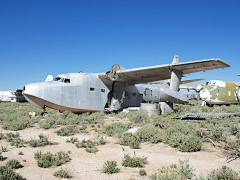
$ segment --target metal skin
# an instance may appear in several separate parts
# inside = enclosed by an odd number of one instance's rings
[[[217,104],[240,104],[240,84],[237,82],[229,82],[217,80],[213,80],[209,81],[204,85],[202,90],[200,92],[200,97],[203,101],[203,105],[210,104],[208,105]]]
[[[24,87],[24,95],[29,102],[36,106],[40,108],[44,108],[44,106],[50,107],[62,111],[71,111],[77,113],[88,111],[106,111],[117,110],[120,106],[120,101],[122,98],[125,89],[123,104],[122,102],[121,108],[130,107],[139,107],[142,102],[164,102],[168,100],[172,102],[181,103],[188,103],[188,98],[184,95],[170,89],[168,84],[155,85],[141,84],[127,86],[126,88],[120,83],[115,85],[115,89],[110,103],[108,103],[108,97],[112,87],[107,87],[98,77],[95,73],[70,73],[57,76],[63,78],[70,78],[71,82],[67,83],[57,81],[43,82],[29,84]],[[178,98],[176,100],[176,94]]]
[[[152,66],[142,68],[126,69],[118,65],[114,65],[109,72],[103,73],[83,73],[85,72],[63,74],[58,76],[52,81],[48,81],[28,84],[24,87],[23,94],[28,101],[39,108],[49,107],[61,111],[71,111],[77,113],[88,111],[90,112],[99,111],[113,111],[128,107],[139,107],[142,102],[156,103],[161,102],[186,103],[189,101],[187,96],[178,92],[181,77],[185,74],[220,68],[229,67],[229,65],[222,60],[218,59],[213,59],[193,61],[183,63],[179,63],[179,56],[175,56],[172,64]],[[170,79],[171,77],[171,82],[170,87],[167,83],[157,84],[149,84],[148,82]]]

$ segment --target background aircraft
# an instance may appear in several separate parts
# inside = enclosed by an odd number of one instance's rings
[[[0,91],[0,102],[26,102],[26,100],[24,96],[22,94],[22,90],[20,89],[15,90],[17,91]]]
[[[240,104],[240,82],[230,82],[218,80],[210,80],[212,81],[207,81],[206,83],[202,85],[202,88],[200,92],[200,97],[203,101],[202,105],[206,105],[207,104],[211,105],[216,104]],[[200,84],[199,87],[201,86]]]
[[[41,108],[49,107],[61,111],[71,111],[77,113],[87,111],[115,111],[129,107],[140,107],[141,103],[145,102],[152,103],[166,102],[179,103],[188,103],[188,98],[183,94],[178,91],[182,76],[186,74],[220,68],[230,67],[227,63],[220,59],[209,59],[179,63],[179,56],[174,56],[172,64],[168,64],[130,69],[126,69],[116,64],[117,65],[112,66],[111,70],[105,73],[85,73],[81,71],[80,73],[70,73],[59,75],[52,81],[48,81],[28,84],[24,88],[23,94],[29,102],[38,107]],[[168,83],[158,84],[141,84],[144,83],[163,80],[171,79],[170,86]]]

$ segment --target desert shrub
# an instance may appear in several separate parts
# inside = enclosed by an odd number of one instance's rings
[[[58,171],[53,174],[56,178],[70,178],[70,177],[67,171],[66,171],[62,169]]]
[[[16,139],[12,139],[12,141],[10,143],[11,146],[16,146],[14,147],[19,148],[24,147],[26,142],[22,139],[18,138],[14,138]]]
[[[2,152],[0,150],[0,161],[3,161],[4,159],[2,155]]]
[[[25,142],[24,140],[19,138],[20,134],[18,132],[16,133],[15,134],[10,132],[11,133],[6,133],[4,137],[8,143],[9,141],[11,146],[17,146],[15,147],[20,148],[24,146]]]
[[[222,166],[220,169],[214,170],[209,173],[206,177],[206,179],[213,180],[217,179],[221,180],[219,179],[228,180],[235,180],[240,179],[240,177],[239,177],[237,172],[236,172],[230,168],[226,166]]]
[[[24,178],[20,175],[17,173],[12,170],[14,169],[11,169],[5,166],[0,166],[0,179],[5,180],[24,180]]]
[[[153,119],[153,123],[152,123],[153,125],[162,129],[166,129],[167,128],[171,125],[174,120],[170,118],[164,118],[161,116],[154,116]]]
[[[4,133],[0,133],[0,139],[1,141],[4,137]]]
[[[93,139],[96,145],[103,145],[107,143],[106,138],[107,137],[101,134],[96,134],[98,135],[94,136],[94,139]]]
[[[94,141],[90,140],[85,140],[84,138],[81,143],[77,143],[74,145],[78,148],[85,148],[85,151],[91,153],[96,153],[98,150],[97,146],[96,148],[96,143]]]
[[[27,128],[28,128],[33,124],[31,120],[31,118],[24,116],[22,117],[17,118],[15,121],[4,121],[3,124],[2,128],[7,130],[18,131],[16,130],[21,130]]]
[[[198,137],[190,135],[186,135],[180,132],[176,132],[167,137],[167,143],[171,145],[172,147],[176,147],[177,148],[181,151],[186,152],[194,152],[200,150],[202,145],[202,142]]]
[[[4,165],[8,168],[13,169],[17,169],[23,167],[18,160],[17,160],[14,159],[9,161]]]
[[[136,156],[135,152],[133,157],[132,157],[128,154],[124,154],[124,160],[122,162],[122,166],[129,167],[137,167],[141,168],[144,167],[145,164],[147,164],[147,157],[136,157]]]
[[[233,148],[238,149],[240,148],[240,144],[237,142],[233,141],[229,141],[228,144],[229,146]]]
[[[129,147],[133,149],[140,149],[141,142],[140,144],[140,142],[136,140],[137,141],[130,141],[129,143]]]
[[[186,136],[185,140],[179,145],[178,149],[183,152],[195,152],[200,150],[202,145],[202,142],[200,138],[199,140],[199,138],[195,136],[189,135],[190,136]]]
[[[133,149],[138,149],[140,148],[140,144],[139,140],[137,140],[135,136],[131,133],[123,133],[119,139],[120,140],[119,144],[122,145],[128,146]]]
[[[87,117],[87,121],[91,124],[95,124],[102,123],[104,118],[102,117],[104,117],[104,113],[102,112],[96,112],[94,113],[93,113],[88,116]]]
[[[169,180],[173,180],[177,179],[182,180],[190,179],[194,176],[193,172],[196,171],[192,168],[190,168],[189,161],[187,160],[181,161],[183,160],[179,160],[179,165],[174,164],[169,167],[167,167],[163,166],[160,170],[159,168],[159,172],[152,175],[151,174],[151,179],[153,180],[164,179]]]
[[[72,137],[66,141],[67,143],[70,142],[73,144],[78,141],[78,138],[77,138]]]
[[[128,116],[129,120],[134,123],[138,123],[140,124],[145,123],[143,124],[150,122],[150,118],[148,114],[142,111],[133,111],[129,113]]]
[[[144,169],[140,169],[139,171],[139,175],[142,176],[146,176],[147,174],[145,170]]]
[[[136,133],[134,135],[139,142],[149,142],[156,143],[161,142],[163,137],[162,136],[161,129],[152,125],[153,124],[147,124],[138,129]]]
[[[19,151],[18,155],[23,155],[25,154],[21,151]]]
[[[17,138],[21,135],[17,132],[15,134],[10,132],[11,133],[6,133],[5,136],[6,134],[6,139],[9,143],[11,140],[12,139]]]
[[[79,133],[80,131],[79,127],[77,126],[71,125],[67,125],[69,126],[66,126],[62,128],[57,131],[57,135],[62,136],[68,136],[76,134],[74,133]]]
[[[39,137],[39,139],[37,140],[30,138],[32,139],[28,142],[30,146],[35,147],[43,146],[48,145],[52,145],[52,142],[48,140],[48,138],[42,134],[40,134]]]
[[[135,138],[132,133],[126,133],[128,132],[124,133],[123,133],[119,139],[120,143],[119,141],[119,144],[122,145],[128,146],[130,141],[136,140],[135,139]]]
[[[4,148],[1,144],[1,152],[7,152],[7,146],[5,147]]]
[[[115,161],[108,161],[104,163],[102,171],[104,173],[111,174],[119,172],[119,169],[117,167],[117,162]]]
[[[119,118],[121,118],[121,119],[126,117],[128,115],[124,112],[119,112],[115,115]]]
[[[132,127],[131,123],[113,123],[110,125],[108,125],[104,127],[102,127],[100,131],[102,132],[100,133],[107,134],[109,136],[111,136],[120,137],[122,133],[126,131],[130,128]]]
[[[61,114],[49,114],[45,119],[45,120],[39,122],[39,125],[43,128],[45,129],[54,128],[57,126],[55,125],[64,125],[65,123],[65,121],[63,120],[65,120]]]
[[[60,166],[60,165],[70,161],[70,157],[69,157],[68,153],[66,153],[62,151],[59,152],[53,155],[52,153],[48,152],[44,154],[43,155],[41,151],[38,151],[38,152],[34,154],[34,157],[37,161],[37,165],[40,167],[45,168],[53,166]]]

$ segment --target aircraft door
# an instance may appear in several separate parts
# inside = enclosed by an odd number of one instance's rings
[[[144,93],[143,99],[148,102],[152,101],[152,90],[148,88],[145,88]]]

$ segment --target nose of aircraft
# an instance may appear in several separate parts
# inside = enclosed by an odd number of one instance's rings
[[[210,93],[207,91],[201,91],[200,93],[200,97],[203,101],[204,100],[210,99]]]
[[[31,83],[33,84],[29,84],[25,86],[24,85],[23,91],[22,93],[27,100],[27,101],[36,106],[40,108],[44,108],[45,102],[43,99],[42,93],[42,89],[40,84],[36,83]]]

